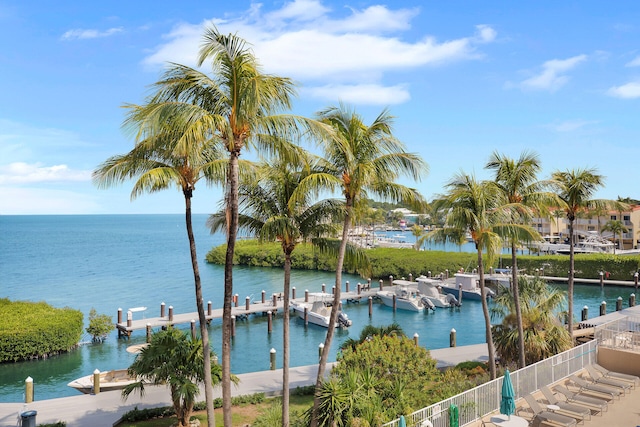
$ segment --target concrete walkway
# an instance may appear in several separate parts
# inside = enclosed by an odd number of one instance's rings
[[[68,427],[84,426],[111,427],[117,422],[123,414],[137,407],[140,409],[154,407],[171,406],[169,389],[165,387],[147,387],[144,398],[132,394],[127,401],[123,401],[119,391],[104,392],[94,395],[81,395],[33,402],[28,405],[20,403],[0,403],[0,427],[19,426],[19,413],[28,410],[37,410],[36,424],[64,421]],[[233,396],[246,395],[262,392],[268,395],[277,395],[282,388],[282,369],[258,372],[237,375],[241,382],[232,389]],[[488,360],[486,343],[468,346],[431,350],[431,355],[436,359],[438,368],[454,366],[458,363],[471,360],[484,361]],[[317,365],[290,368],[290,389],[314,384],[317,376]],[[221,397],[221,390],[217,388],[213,391],[216,397]],[[202,389],[198,400],[204,400],[204,390]],[[329,363],[328,370],[334,365]]]

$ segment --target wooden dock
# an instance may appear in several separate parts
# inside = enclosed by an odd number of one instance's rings
[[[176,314],[170,305],[166,311],[163,303],[160,308],[160,316],[137,319],[133,318],[135,313],[144,313],[146,307],[137,307],[127,310],[127,318],[123,319],[123,312],[119,308],[116,326],[119,337],[128,337],[136,330],[149,330],[155,328],[181,324],[198,323],[198,312],[193,312]],[[260,301],[252,302],[247,298],[243,305],[237,300],[232,308],[232,315],[237,319],[246,318],[250,315],[255,314],[266,315],[270,312],[275,315],[279,311],[284,309],[282,294],[275,294],[269,299],[264,298]],[[358,303],[371,297],[375,297],[379,287],[367,286],[355,291],[341,292],[341,302]],[[205,309],[205,316],[208,322],[222,318],[223,308],[212,308],[210,301]],[[322,294],[322,300],[329,302],[333,300],[333,293],[319,293],[315,292],[309,294],[308,301],[317,300],[319,294]],[[292,298],[290,302],[305,302],[305,296],[298,298]]]

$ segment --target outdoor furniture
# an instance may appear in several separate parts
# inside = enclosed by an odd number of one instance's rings
[[[571,375],[569,379],[581,392],[598,393],[598,395],[608,396],[612,399],[619,398],[622,392],[620,389],[616,389],[602,384],[596,384],[588,381],[576,375]]]
[[[614,378],[632,382],[635,389],[635,385],[640,384],[640,377],[634,375],[617,372],[608,370],[602,366],[594,363],[592,365],[596,370],[600,372],[606,377]]]
[[[532,394],[528,394],[523,397],[533,414],[532,425],[539,425],[542,421],[560,425],[566,427],[575,426],[577,423],[575,418],[544,409]]]
[[[593,381],[598,384],[602,384],[614,387],[620,388],[626,393],[631,392],[632,385],[630,382],[619,379],[609,377],[605,377],[601,372],[597,370],[591,365],[587,365],[585,368]]]
[[[483,421],[483,425],[486,425],[486,422],[489,422],[494,425],[500,427],[526,427],[530,424],[527,419],[514,415],[509,416],[502,414],[498,414],[496,415],[492,415],[489,421]]]
[[[592,410],[596,410],[596,411],[601,413],[608,410],[608,404],[607,400],[587,395],[577,392],[570,391],[570,390],[563,386],[558,385],[554,387],[554,390],[563,395],[568,403],[577,403],[588,407]]]
[[[577,404],[566,402],[559,400],[555,394],[547,387],[541,387],[541,391],[544,397],[550,405],[554,405],[564,412],[568,412],[570,416],[579,416],[583,421],[591,418],[591,410],[584,406]]]

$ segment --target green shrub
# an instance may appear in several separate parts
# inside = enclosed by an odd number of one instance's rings
[[[83,315],[80,311],[67,308],[57,309],[43,302],[34,303],[30,302],[11,301],[5,298],[0,300],[0,316],[3,320],[0,324],[0,362],[16,361],[41,358],[65,352],[77,347],[83,331]]]
[[[112,317],[105,314],[97,314],[97,311],[93,308],[91,308],[89,316],[89,325],[86,329],[87,333],[91,335],[94,342],[102,342],[106,339],[110,332],[115,329],[113,322]]]

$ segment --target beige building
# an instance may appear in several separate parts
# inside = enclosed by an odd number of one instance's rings
[[[589,232],[601,234],[606,238],[617,243],[620,236],[614,236],[609,232],[600,233],[602,229],[608,221],[615,220],[621,221],[629,231],[623,234],[621,249],[635,249],[639,247],[638,242],[640,238],[640,206],[634,205],[629,210],[621,212],[617,211],[610,211],[604,215],[582,215],[577,218],[574,225],[575,232]],[[557,210],[557,217],[555,214],[550,218],[533,218],[533,227],[543,236],[548,240],[556,239],[561,242],[565,240],[569,234],[569,223],[563,211]]]

